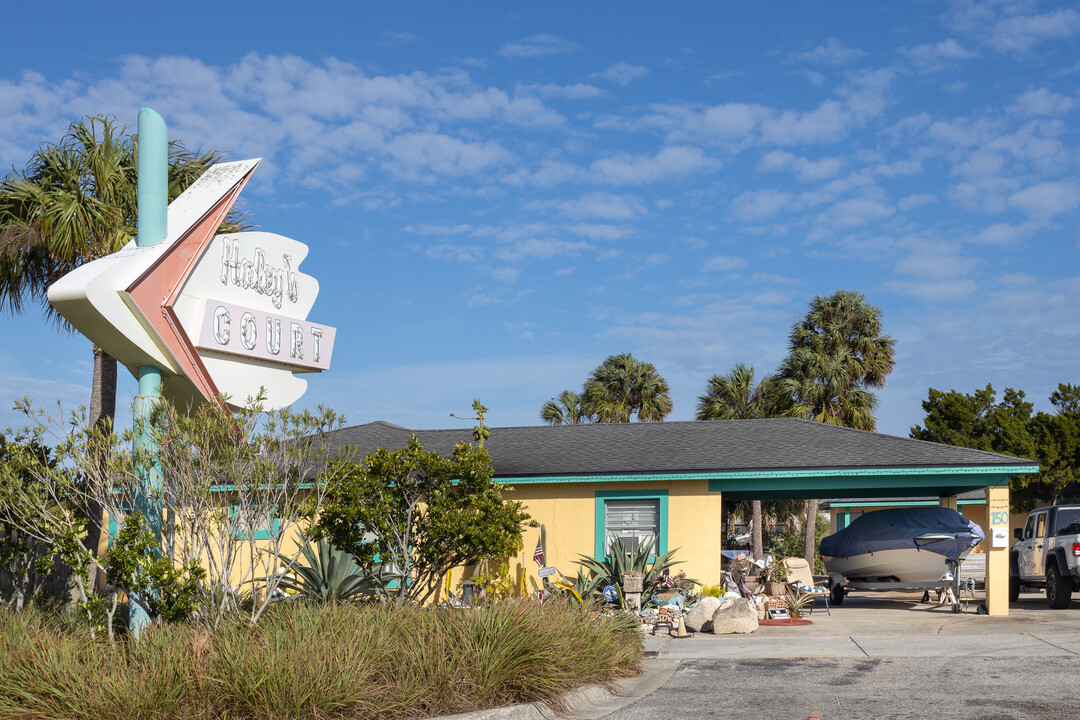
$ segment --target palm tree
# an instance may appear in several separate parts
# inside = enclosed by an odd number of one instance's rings
[[[662,421],[671,411],[672,407],[668,383],[659,374],[653,364],[638,360],[629,353],[610,356],[599,366],[592,371],[584,386],[581,405],[584,412],[595,417],[598,422],[629,422],[635,413],[642,422]]]
[[[37,300],[49,321],[69,333],[72,329],[49,305],[46,293],[51,284],[76,267],[120,250],[137,233],[137,138],[109,116],[93,116],[71,124],[59,142],[37,148],[23,170],[10,173],[0,181],[0,312],[21,313],[25,306]],[[110,430],[115,412],[117,369],[115,359],[95,345],[89,424]],[[215,150],[190,152],[176,141],[169,143],[168,200],[176,198],[222,155]],[[242,214],[231,212],[221,229],[235,231],[248,227]],[[86,546],[96,552],[100,538],[100,522],[94,521],[89,524]]]
[[[59,142],[37,148],[23,170],[10,173],[0,181],[0,310],[18,314],[32,301],[39,302],[48,320],[68,332],[72,329],[49,305],[45,291],[53,282],[80,265],[116,252],[137,233],[137,138],[109,116],[93,116],[71,124]],[[174,199],[196,180],[206,168],[219,160],[222,155],[214,150],[190,152],[177,141],[169,143],[168,200]],[[112,420],[115,411],[116,361],[100,348],[94,347],[94,372],[89,421],[95,426]],[[231,214],[222,228],[236,230],[245,228],[243,215]]]
[[[698,398],[697,420],[722,420],[759,418],[772,416],[775,379],[769,375],[755,384],[755,370],[739,362],[731,372],[724,376],[714,375],[707,381],[706,393]],[[758,559],[763,555],[763,513],[761,500],[751,500],[752,550],[753,558]]]
[[[878,399],[870,388],[883,388],[886,376],[893,370],[895,339],[882,333],[880,309],[867,303],[862,293],[841,290],[828,297],[817,296],[810,304],[806,318],[793,326],[789,341],[789,355],[781,365],[778,383],[782,395],[791,402],[789,414],[821,422],[872,431],[876,428],[875,410]],[[810,500],[807,517],[805,555],[808,562],[813,564],[818,500]]]
[[[549,425],[572,424],[580,424],[592,422],[593,418],[582,410],[581,396],[577,393],[565,389],[557,399],[553,398],[545,403],[542,407],[540,414],[542,420]]]

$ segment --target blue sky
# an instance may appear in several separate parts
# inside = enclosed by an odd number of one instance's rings
[[[536,425],[542,402],[581,382],[607,355],[627,351],[654,364],[671,385],[675,419],[691,419],[708,377],[742,362],[768,373],[785,355],[787,333],[814,296],[854,288],[883,310],[885,329],[897,339],[897,366],[879,397],[879,431],[903,435],[920,420],[928,387],[971,391],[988,383],[1024,389],[1041,409],[1058,382],[1080,382],[1080,173],[1080,6],[1033,2],[690,4],[662,13],[652,3],[399,3],[195,3],[164,17],[140,18],[136,4],[67,8],[25,2],[4,12],[9,33],[0,47],[0,168],[22,167],[36,145],[58,139],[68,124],[87,114],[110,113],[133,126],[143,105],[162,113],[174,138],[224,151],[229,159],[265,158],[241,200],[261,229],[293,237],[311,247],[302,269],[322,283],[311,318],[339,328],[332,369],[312,380],[301,404],[329,403],[353,424],[381,419],[416,428],[456,427],[480,396],[496,425]],[[26,393],[38,402],[88,403],[92,355],[86,339],[58,334],[32,309],[23,317],[0,317],[0,427],[17,422],[9,401]],[[125,374],[118,390],[122,415],[137,385]]]

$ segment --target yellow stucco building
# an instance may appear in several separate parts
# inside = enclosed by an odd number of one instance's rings
[[[845,497],[866,499],[931,496],[948,505],[961,493],[977,490],[984,499],[986,533],[1008,522],[1008,482],[1011,477],[1038,471],[1031,461],[998,454],[793,419],[598,424],[493,428],[487,443],[498,482],[513,488],[509,497],[523,502],[533,519],[546,529],[546,564],[573,578],[579,555],[605,555],[610,536],[655,537],[661,552],[677,548],[678,568],[704,584],[717,584],[721,578],[722,506],[724,500]],[[332,443],[366,454],[378,447],[399,448],[415,433],[425,449],[449,454],[457,442],[471,441],[471,430],[411,430],[380,421],[338,431]],[[1007,614],[1008,547],[987,547],[987,603],[990,614]],[[540,530],[529,529],[523,538],[526,556],[535,548]],[[536,568],[524,557],[513,564],[532,572]]]

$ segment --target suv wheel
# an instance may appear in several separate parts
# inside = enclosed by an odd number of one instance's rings
[[[1068,607],[1071,602],[1071,584],[1067,579],[1062,577],[1056,563],[1049,565],[1046,574],[1046,586],[1045,584],[1047,602],[1050,607],[1056,609],[1062,609]]]

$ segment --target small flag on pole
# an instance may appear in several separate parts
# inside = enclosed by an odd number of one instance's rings
[[[673,578],[669,574],[665,573],[663,577],[663,582],[665,587],[669,589],[675,587],[675,582]]]
[[[533,555],[533,559],[539,567],[543,567],[545,558],[544,555],[544,550],[542,542],[542,539],[538,539],[538,542],[534,551]]]

